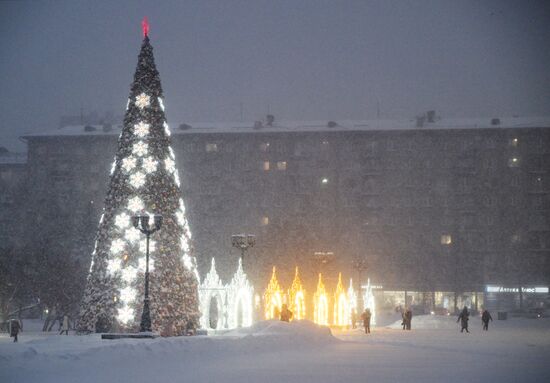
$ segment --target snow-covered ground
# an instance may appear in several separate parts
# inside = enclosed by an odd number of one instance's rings
[[[550,319],[518,319],[491,322],[489,332],[482,332],[479,318],[472,318],[470,334],[461,334],[453,317],[419,316],[412,319],[413,331],[401,331],[399,321],[386,327],[375,328],[369,336],[358,330],[330,330],[315,326],[309,322],[285,323],[273,321],[261,322],[248,329],[240,329],[213,336],[102,341],[98,335],[82,336],[63,336],[30,331],[31,327],[21,334],[20,343],[14,345],[5,333],[0,336],[0,382],[133,382],[316,382],[469,382],[550,382]]]

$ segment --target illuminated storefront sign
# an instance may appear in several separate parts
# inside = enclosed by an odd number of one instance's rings
[[[509,287],[490,285],[486,285],[486,293],[519,293],[519,287]],[[549,287],[521,287],[522,293],[549,293]]]

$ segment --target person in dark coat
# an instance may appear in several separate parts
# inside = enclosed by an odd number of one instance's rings
[[[469,316],[470,314],[466,306],[465,305],[457,320],[457,324],[460,320],[461,324],[461,334],[465,329],[467,333],[469,333],[468,326]]]
[[[372,314],[369,308],[366,308],[364,312],[362,313],[361,317],[363,321],[363,324],[365,329],[365,333],[368,334],[370,333],[370,323]]]
[[[289,310],[286,304],[283,304],[281,309],[280,316],[280,320],[282,321],[289,322],[292,318],[293,314],[292,311]]]
[[[409,308],[407,308],[404,315],[405,317],[405,326],[407,330],[411,330],[412,314],[412,310]]]
[[[12,319],[10,322],[10,336],[14,338],[14,341],[12,342],[18,342],[18,334],[21,330],[21,325],[20,321],[16,319]]]
[[[405,330],[407,325],[406,314],[406,310],[404,310],[401,308],[400,308],[402,319],[402,321],[401,326],[402,324],[402,329]]]
[[[483,330],[488,331],[488,327],[489,321],[493,321],[492,317],[487,309],[484,309],[484,310],[481,317],[483,325]]]

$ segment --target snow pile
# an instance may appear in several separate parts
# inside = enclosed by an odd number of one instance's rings
[[[473,317],[470,324],[470,334],[460,333],[455,316],[413,316],[412,331],[401,331],[400,320],[389,327],[376,327],[368,335],[359,329],[346,329],[330,330],[307,321],[286,322],[272,321],[260,322],[249,328],[227,331],[223,335],[145,339],[102,340],[98,334],[83,336],[22,332],[19,343],[12,343],[7,334],[0,334],[0,383],[30,382],[53,383],[76,382],[82,383],[159,382],[210,382],[227,383],[260,382],[271,383],[378,382],[439,383],[490,382],[507,383],[550,382],[550,366],[547,361],[550,350],[550,319],[517,319],[491,322],[488,332],[482,331],[480,317]]]
[[[457,317],[455,316],[424,315],[420,315],[416,316],[413,315],[411,325],[412,329],[456,329],[457,325],[456,321]],[[402,329],[402,320],[400,319],[387,326],[387,328],[396,329]],[[470,323],[474,319],[479,319],[476,317],[471,317]]]
[[[274,340],[288,342],[299,343],[303,341],[312,342],[329,342],[338,340],[332,334],[330,329],[324,326],[320,326],[308,320],[303,320],[288,322],[273,320],[259,321],[250,327],[232,330],[225,333],[221,336],[238,337],[268,337]]]

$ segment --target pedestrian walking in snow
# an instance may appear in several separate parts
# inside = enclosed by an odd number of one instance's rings
[[[19,320],[17,319],[12,319],[10,322],[10,336],[14,338],[14,341],[12,342],[18,342],[18,334],[21,330],[21,324]]]
[[[62,324],[60,334],[61,335],[65,332],[66,335],[68,335],[69,325],[69,319],[67,315],[64,315]]]
[[[352,329],[354,329],[356,328],[357,316],[355,309],[352,309],[351,316]]]
[[[366,308],[364,312],[362,313],[361,317],[363,321],[363,324],[365,329],[365,333],[368,334],[370,333],[370,323],[372,314],[369,308]]]
[[[470,314],[466,306],[465,305],[457,320],[457,324],[460,320],[461,324],[461,334],[465,329],[467,333],[469,333],[468,326],[469,316]]]
[[[292,311],[289,310],[286,304],[283,304],[281,309],[280,316],[280,320],[282,321],[289,322],[292,318],[293,314]]]
[[[492,317],[487,309],[484,309],[481,319],[482,319],[483,326],[483,330],[488,331],[488,327],[489,321],[493,321]]]
[[[402,329],[405,330],[407,325],[406,314],[406,310],[403,310],[400,306],[401,317],[402,315],[402,321],[401,326],[402,324]]]
[[[411,330],[412,314],[412,310],[411,308],[407,308],[404,315],[405,317],[405,324],[406,330]]]

